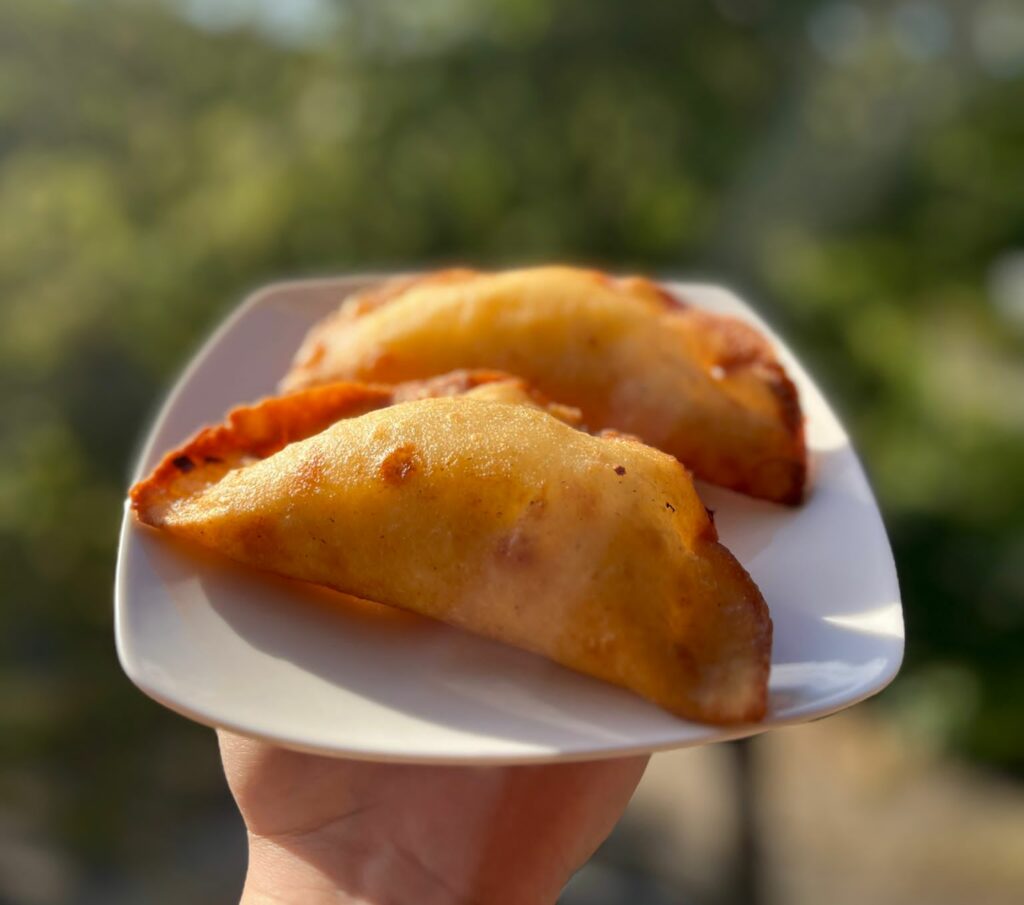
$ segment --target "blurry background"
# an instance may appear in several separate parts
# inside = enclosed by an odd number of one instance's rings
[[[155,404],[199,340],[249,289],[275,277],[447,262],[499,265],[556,259],[716,279],[743,290],[788,337],[845,415],[877,488],[897,554],[910,640],[904,674],[882,697],[841,717],[760,738],[744,753],[726,745],[657,757],[619,831],[565,894],[566,903],[882,902],[1011,902],[1024,886],[1024,140],[1024,5],[1017,0],[910,0],[899,2],[520,0],[0,0],[0,903],[218,903],[238,894],[244,858],[243,836],[223,787],[212,734],[151,704],[122,677],[112,649],[111,593],[116,531],[133,450]],[[751,757],[750,796],[737,796],[736,757]]]

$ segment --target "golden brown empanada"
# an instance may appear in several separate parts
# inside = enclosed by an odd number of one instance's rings
[[[678,715],[720,724],[760,719],[764,715],[772,627],[761,593],[733,556],[717,542],[715,528],[678,460],[634,440],[593,437],[552,416],[522,385],[491,381],[463,396],[418,399],[387,405],[404,392],[345,385],[312,390],[235,411],[224,426],[203,431],[130,491],[133,508],[142,521],[260,568],[433,617],[475,633],[544,655],[562,665],[633,690]]]
[[[491,274],[454,270],[391,281],[352,298],[310,332],[282,386],[290,390],[339,379],[393,382],[444,373],[455,368],[489,367],[520,375],[553,399],[578,407],[591,430],[611,428],[632,434],[676,456],[700,478],[761,498],[788,503],[801,501],[807,461],[797,392],[764,337],[750,325],[686,305],[649,280],[638,278],[615,279],[598,272],[566,267],[544,267]]]

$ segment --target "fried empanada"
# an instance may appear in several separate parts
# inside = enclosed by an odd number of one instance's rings
[[[465,367],[489,367],[520,375],[552,398],[579,408],[591,430],[610,428],[635,435],[677,457],[699,477],[754,496],[792,504],[802,499],[807,460],[797,392],[761,332],[741,321],[703,311],[683,303],[649,280],[638,277],[617,279],[598,272],[566,267],[545,267],[490,274],[459,269],[392,281],[346,300],[338,311],[311,330],[282,386],[290,390],[340,378],[392,382],[423,377]]]
[[[175,452],[130,494],[138,519],[250,565],[440,619],[460,628],[546,656],[564,666],[630,689],[682,717],[718,723],[759,720],[765,712],[772,625],[760,591],[734,557],[718,543],[715,529],[684,468],[674,458],[635,440],[591,436],[554,417],[521,385],[492,381],[463,396],[415,399],[382,408],[403,392],[344,386],[307,391],[237,411],[223,427],[209,429]]]

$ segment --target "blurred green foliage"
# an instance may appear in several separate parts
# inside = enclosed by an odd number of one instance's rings
[[[209,735],[144,700],[120,674],[113,655],[110,598],[117,525],[135,444],[160,394],[201,336],[251,287],[280,276],[458,261],[494,265],[558,259],[715,278],[748,292],[792,341],[844,411],[883,502],[901,573],[910,639],[906,673],[882,703],[930,738],[993,765],[1024,769],[1024,339],[1024,54],[1020,7],[1008,2],[829,3],[728,0],[699,4],[603,0],[470,0],[271,3],[101,0],[0,0],[0,575],[0,799],[93,866],[158,858],[169,839],[189,836],[190,819],[224,802]]]

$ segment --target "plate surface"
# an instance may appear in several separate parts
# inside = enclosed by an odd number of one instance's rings
[[[521,652],[413,616],[256,572],[172,541],[136,523],[127,510],[122,527],[115,591],[117,649],[123,668],[134,683],[159,702],[195,720],[304,750],[376,760],[447,763],[507,763],[586,759],[721,741],[827,715],[876,693],[893,679],[901,663],[904,644],[902,612],[892,554],[877,507],[848,437],[816,386],[785,347],[744,303],[727,290],[703,284],[667,283],[668,287],[699,306],[751,320],[770,334],[800,391],[812,460],[812,490],[806,505],[795,510],[756,501],[704,484],[698,489],[714,511],[721,539],[752,574],[769,604],[775,628],[769,715],[761,724],[726,729],[682,721],[623,691]],[[208,341],[179,380],[149,434],[138,468],[140,475],[203,424],[219,422],[230,407],[271,393],[309,326],[337,305],[347,293],[378,278],[363,276],[272,285],[249,298]]]

